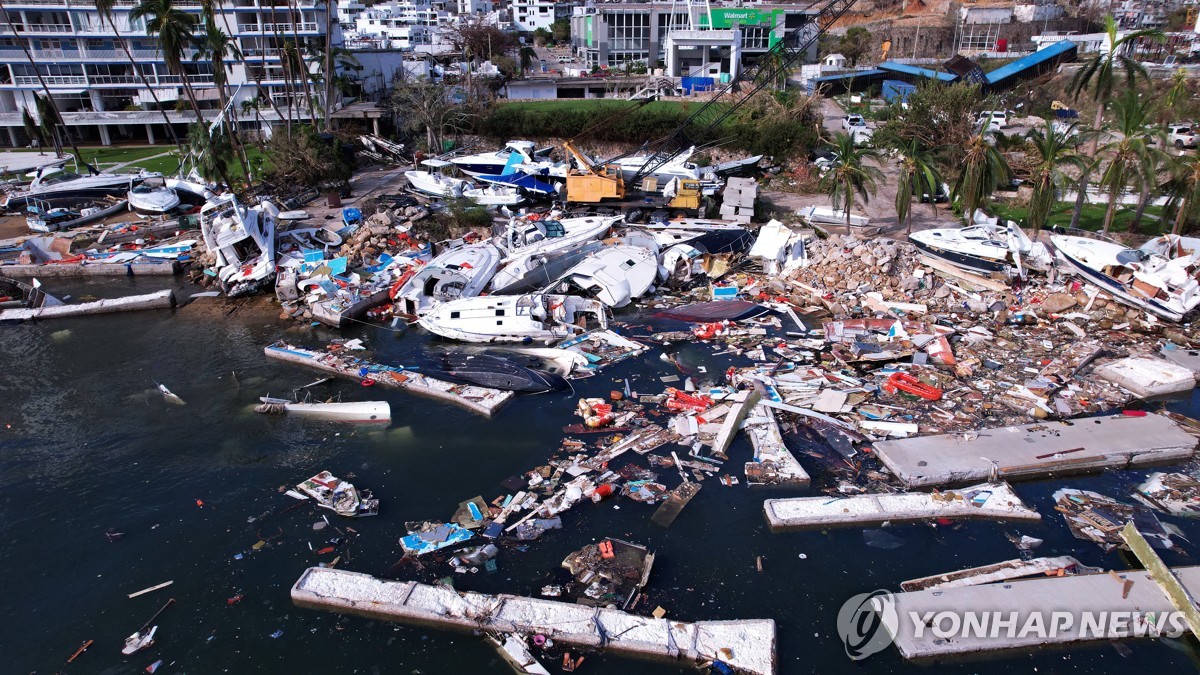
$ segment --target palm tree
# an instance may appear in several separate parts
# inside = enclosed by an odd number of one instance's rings
[[[101,18],[107,21],[114,37],[130,62],[133,71],[139,78],[144,86],[150,93],[154,101],[155,107],[159,110],[172,140],[182,155],[184,151],[182,144],[175,131],[166,109],[162,108],[155,89],[150,83],[144,71],[132,55],[127,43],[116,26],[112,11],[116,0],[95,0],[94,4]]]
[[[1177,212],[1172,230],[1173,234],[1183,234],[1186,222],[1193,219],[1194,213],[1200,203],[1200,154],[1192,153],[1179,158],[1173,162],[1173,179],[1170,184],[1170,199],[1177,204]]]
[[[1127,54],[1128,49],[1137,41],[1144,39],[1163,40],[1161,31],[1147,29],[1128,32],[1123,36],[1118,36],[1119,26],[1111,14],[1104,17],[1104,31],[1109,49],[1098,53],[1083,65],[1072,78],[1066,91],[1077,101],[1081,94],[1090,89],[1097,108],[1092,129],[1094,133],[1098,133],[1103,123],[1103,115],[1118,83],[1118,68],[1123,76],[1124,86],[1129,89],[1134,89],[1138,78],[1147,76],[1145,68]],[[1070,227],[1077,227],[1085,200],[1089,174],[1086,170],[1078,182],[1077,197]],[[1097,148],[1097,137],[1093,137],[1088,146],[1088,155],[1095,159]]]
[[[333,100],[334,90],[333,81],[335,77],[334,70],[334,48],[332,44],[332,34],[333,18],[337,13],[337,0],[325,0],[325,26],[322,65],[320,69],[321,75],[324,79],[324,130],[329,133],[332,123]]]
[[[203,117],[183,63],[183,54],[196,44],[195,32],[198,24],[197,17],[174,6],[174,0],[142,0],[139,4],[133,7],[129,15],[131,21],[146,18],[146,35],[152,37],[157,37],[158,48],[166,64],[168,71],[180,77],[182,85],[196,116],[198,122],[203,122]]]
[[[228,109],[229,119],[230,140],[242,167],[243,174],[249,181],[251,177],[248,160],[239,136],[235,109],[229,106],[228,76],[226,58],[239,58],[241,52],[237,45],[215,22],[210,3],[204,10],[204,33],[197,43],[197,51],[192,60],[196,61],[207,60],[211,61],[214,80],[219,98],[223,115]]]
[[[871,196],[875,193],[877,183],[883,180],[883,174],[878,168],[867,164],[867,160],[880,162],[880,155],[876,150],[856,146],[852,138],[846,133],[838,132],[833,140],[837,158],[820,181],[820,188],[830,196],[834,209],[844,208],[846,221],[846,234],[850,234],[850,217],[856,193],[865,205]]]
[[[316,129],[317,118],[314,101],[310,87],[309,78],[310,73],[308,66],[303,57],[303,51],[299,43],[300,39],[298,33],[299,25],[298,18],[302,18],[294,4],[294,0],[288,0],[288,15],[291,28],[292,40],[290,55],[294,62],[294,73],[299,73],[310,116],[310,124]]]
[[[1087,162],[1077,154],[1078,138],[1074,133],[1075,123],[1060,133],[1055,129],[1051,121],[1047,118],[1044,131],[1033,129],[1025,135],[1036,163],[1032,171],[1033,190],[1028,209],[1028,218],[1035,236],[1047,223],[1054,205],[1058,199],[1059,192],[1074,182],[1063,170],[1068,167],[1074,168],[1082,174],[1087,170]]]
[[[518,49],[519,70],[521,78],[525,75],[526,71],[531,68],[533,62],[537,57],[536,51],[531,46],[523,46]],[[627,62],[627,68],[631,68],[631,62]]]
[[[936,208],[934,196],[941,181],[931,153],[920,145],[916,139],[898,140],[895,148],[900,154],[897,164],[898,169],[896,201],[895,205],[898,221],[906,223],[908,233],[912,233],[911,212],[914,194],[926,194],[930,196],[930,203]]]
[[[339,46],[333,46],[329,52],[329,45],[314,44],[309,45],[308,54],[308,61],[317,67],[310,77],[315,84],[321,84],[324,98],[323,109],[324,121],[326,130],[330,129],[335,94],[340,90],[337,86],[337,82],[340,76],[336,75],[336,69],[340,66],[348,67],[361,65],[357,59],[350,50]],[[329,76],[330,72],[335,73],[331,80]]]
[[[993,192],[1001,181],[1008,180],[1010,174],[1008,165],[1002,153],[996,146],[985,126],[965,143],[965,152],[962,162],[962,170],[953,190],[954,198],[960,200],[968,224],[974,223],[974,215],[983,200]]]
[[[229,158],[232,153],[232,148],[223,129],[219,129],[210,134],[207,125],[202,122],[197,122],[190,126],[188,136],[192,154],[196,163],[196,168],[203,178],[211,181],[219,179],[227,186],[231,186],[228,171]]]
[[[1150,98],[1143,100],[1134,90],[1128,90],[1115,102],[1113,128],[1107,136],[1112,139],[1099,150],[1108,160],[1100,179],[1100,186],[1108,195],[1108,205],[1104,220],[1103,233],[1108,234],[1115,215],[1117,202],[1133,181],[1140,190],[1154,182],[1158,165],[1164,160],[1165,152],[1150,146],[1157,141],[1160,145],[1165,139],[1160,130],[1151,125]],[[1093,169],[1104,163],[1100,157],[1093,161]]]
[[[58,125],[62,127],[76,157],[77,163],[83,164],[83,158],[75,142],[72,134],[67,129],[46,82],[37,64],[33,58],[26,41],[17,30],[13,23],[11,15],[1,0],[0,2],[0,12],[4,13],[7,24],[14,37],[13,38],[20,46],[34,73],[38,80],[45,95],[45,103],[51,116],[49,128]],[[62,155],[60,145],[55,134],[56,155]],[[47,127],[47,122],[43,115],[39,114],[42,118],[41,123],[43,127]]]

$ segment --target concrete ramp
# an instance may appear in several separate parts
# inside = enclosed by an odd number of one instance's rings
[[[699,668],[719,658],[739,673],[766,675],[776,673],[774,620],[716,621],[686,622],[638,616],[619,611],[533,598],[504,595],[494,596],[419,583],[381,580],[370,575],[334,569],[313,567],[306,570],[291,589],[291,598],[296,606],[394,622],[468,631],[481,630],[545,635],[560,643],[608,651],[631,656],[673,661]]]
[[[1185,460],[1193,456],[1198,440],[1169,418],[1158,413],[1141,416],[1116,415],[979,430],[970,432],[877,442],[873,447],[882,462],[908,487],[924,487],[965,484],[993,480],[1014,480],[1044,478],[1056,475],[1095,472],[1110,468],[1122,469]]]

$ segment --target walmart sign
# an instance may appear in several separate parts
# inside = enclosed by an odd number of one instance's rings
[[[774,27],[783,13],[783,9],[759,9],[728,8],[724,9],[714,9],[711,13],[711,27],[708,13],[701,13],[699,25],[716,29],[729,29],[735,25],[750,26],[748,25]]]

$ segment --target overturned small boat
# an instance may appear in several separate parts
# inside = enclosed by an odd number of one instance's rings
[[[279,209],[268,200],[255,207],[246,207],[240,204],[232,193],[227,193],[205,205],[200,214],[201,230],[207,249],[215,258],[213,269],[227,295],[231,297],[253,292],[273,279],[276,273],[276,226]]]
[[[480,353],[448,352],[444,356],[441,370],[431,367],[422,367],[421,371],[436,377],[449,379],[490,388],[523,393],[538,393],[568,389],[567,381],[560,375],[527,367],[502,356]]]
[[[430,332],[449,339],[470,342],[554,342],[586,332],[589,317],[602,328],[607,326],[604,305],[597,301],[573,296],[538,294],[515,296],[490,296],[458,299],[441,304],[420,318],[419,324]]]
[[[640,246],[622,244],[608,247],[591,255],[564,274],[548,288],[552,291],[578,289],[582,294],[599,300],[609,307],[622,308],[651,289],[658,276],[657,252]]]
[[[256,407],[254,411],[267,414],[282,413],[322,421],[365,424],[386,424],[391,422],[390,405],[385,401],[341,402],[294,402],[287,399],[260,397],[262,404]]]
[[[410,277],[394,295],[394,299],[401,311],[410,315],[421,316],[440,303],[464,297],[474,297],[481,293],[498,269],[501,257],[501,251],[491,243],[463,245],[450,249],[434,258],[422,269]]]
[[[931,229],[909,234],[909,240],[920,250],[929,256],[943,260],[957,267],[986,275],[997,273],[1009,276],[1024,276],[1027,269],[1045,270],[1049,268],[1053,258],[1043,243],[1031,241],[1015,223],[1010,222],[1004,227],[989,225]]]
[[[127,655],[131,655],[154,644],[157,627],[156,625],[152,626],[153,622],[168,608],[176,602],[173,598],[167,601],[151,618],[136,631],[125,639],[124,645],[122,649],[122,654]]]
[[[298,485],[296,489],[314,499],[319,507],[328,509],[347,517],[361,517],[378,515],[379,500],[372,497],[370,490],[358,490],[351,484],[335,477],[328,471],[323,471]]]
[[[1110,293],[1124,303],[1170,321],[1181,321],[1195,310],[1200,302],[1200,239],[1170,235],[1156,237],[1135,250],[1111,241],[1081,236],[1051,235],[1051,242],[1060,261],[1085,280]]]

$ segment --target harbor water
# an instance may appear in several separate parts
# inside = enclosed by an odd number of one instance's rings
[[[426,335],[365,326],[341,331],[279,321],[271,304],[202,302],[181,309],[0,326],[0,577],[6,582],[0,640],[4,673],[139,673],[161,658],[159,673],[505,673],[508,668],[480,637],[300,610],[289,600],[289,588],[305,568],[341,556],[337,567],[389,578],[433,581],[448,575],[458,589],[537,596],[542,586],[566,582],[561,560],[582,546],[611,536],[646,545],[658,553],[640,613],[659,607],[678,620],[775,619],[780,673],[868,672],[913,673],[929,669],[906,663],[891,648],[860,663],[848,660],[834,623],[840,605],[852,595],[881,588],[897,590],[902,580],[1019,557],[1006,532],[1046,539],[1037,555],[1072,555],[1089,565],[1121,570],[1135,564],[1130,557],[1073,539],[1050,496],[1062,485],[1098,491],[1125,501],[1148,470],[1018,484],[1017,493],[1044,516],[1040,524],[1014,526],[983,522],[892,527],[886,549],[855,528],[771,534],[762,515],[763,498],[814,494],[808,490],[747,488],[741,469],[752,453],[747,439],[737,438],[722,472],[744,479],[729,488],[710,478],[669,530],[650,523],[654,507],[623,499],[581,504],[563,515],[564,527],[518,547],[504,546],[495,570],[455,575],[447,565],[400,562],[405,521],[448,520],[460,502],[479,495],[488,501],[505,493],[500,482],[543,464],[558,447],[579,396],[605,396],[628,379],[635,392],[660,393],[666,385],[659,378],[680,373],[659,348],[575,384],[576,392],[518,397],[491,420],[445,404],[343,380],[312,388],[314,397],[389,401],[394,419],[385,429],[364,429],[253,413],[260,395],[287,396],[319,375],[263,357],[263,347],[279,339],[314,348],[336,337],[361,337],[379,362],[417,364],[434,345]],[[1195,642],[1189,639],[1127,641],[1120,650],[1105,642],[1082,647],[939,664],[938,673],[1045,673],[1190,672],[1197,670]],[[379,517],[347,521],[280,493],[322,469],[372,491],[383,501]],[[154,291],[173,281],[118,279],[57,285],[55,292],[103,297]],[[688,342],[671,353],[700,380],[748,360],[714,355],[712,346]],[[591,653],[579,672],[670,673],[681,667]],[[177,601],[158,618],[158,644],[129,658],[121,655],[122,642],[171,597]],[[1190,539],[1163,557],[1171,565],[1191,565],[1200,540],[1200,523],[1164,516]],[[830,479],[799,441],[793,449],[819,486]],[[1200,399],[1188,396],[1166,402],[1171,410],[1200,416]],[[162,382],[187,403],[181,407],[165,402],[155,385]],[[335,536],[350,542],[330,554],[317,554]],[[130,599],[127,594],[171,580],[172,586]],[[64,661],[87,639],[95,643],[70,665]],[[333,526],[314,531],[324,512]]]

